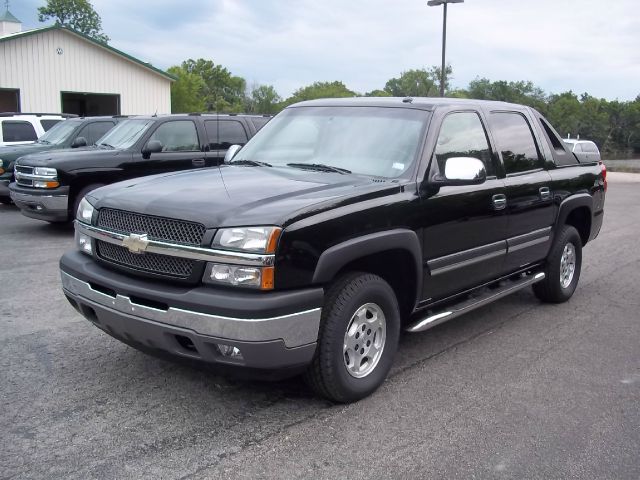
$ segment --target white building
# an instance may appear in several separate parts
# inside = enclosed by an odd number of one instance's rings
[[[174,78],[169,74],[114,48],[66,27],[54,26],[22,31],[20,22],[7,9],[0,17],[0,112],[14,111],[23,112],[71,113],[85,116],[106,115],[160,114],[171,113],[170,98],[170,87]]]

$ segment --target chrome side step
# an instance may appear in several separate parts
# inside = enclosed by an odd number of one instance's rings
[[[468,298],[441,311],[437,312],[433,312],[428,316],[412,323],[405,330],[412,333],[421,332],[476,309],[540,281],[544,279],[546,275],[542,272],[529,274],[516,280],[508,281],[496,289],[486,291],[480,295],[472,298]]]

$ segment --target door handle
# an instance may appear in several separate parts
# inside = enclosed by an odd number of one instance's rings
[[[204,167],[205,165],[205,159],[192,159],[192,162],[193,166],[200,167]]]
[[[549,187],[540,187],[539,189],[539,193],[542,200],[547,200],[551,197],[551,193]]]
[[[495,194],[497,195],[493,195],[492,200],[493,208],[496,210],[501,210],[505,208],[507,204],[507,200],[506,195],[502,194]]]

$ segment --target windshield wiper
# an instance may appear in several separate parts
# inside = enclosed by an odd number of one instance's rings
[[[259,161],[244,159],[239,159],[241,160],[237,160],[229,162],[228,164],[244,165],[255,166],[272,167],[272,165],[268,163]]]
[[[52,143],[46,140],[39,139],[36,143],[46,144],[50,144]]]
[[[101,143],[96,146],[103,146],[107,147],[111,149],[115,149],[115,147],[109,144],[103,143]]]
[[[344,174],[349,174],[353,173],[350,170],[346,169],[325,164],[313,163],[314,164],[302,163],[288,163],[287,166],[296,168],[309,169],[321,171],[326,172],[332,172]]]

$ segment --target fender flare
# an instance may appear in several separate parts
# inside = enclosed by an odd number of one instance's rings
[[[416,288],[414,306],[419,299],[422,288],[423,270],[422,248],[417,234],[413,230],[405,229],[394,229],[365,235],[334,245],[323,252],[320,256],[313,275],[313,284],[325,283],[331,280],[343,266],[353,261],[366,256],[391,250],[403,250],[409,253],[413,259]]]
[[[570,213],[577,208],[584,207],[588,207],[592,219],[593,213],[593,197],[587,193],[581,193],[572,195],[566,198],[560,203],[555,224],[554,232],[557,233],[560,226],[566,223],[566,221]]]

